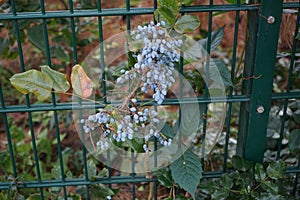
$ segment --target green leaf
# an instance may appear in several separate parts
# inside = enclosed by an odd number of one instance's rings
[[[289,138],[289,146],[290,150],[295,151],[293,150],[299,149],[300,143],[300,129],[295,129],[290,133]]]
[[[171,172],[169,168],[164,168],[157,171],[153,172],[150,173],[155,176],[156,176],[161,185],[166,186],[164,187],[170,188],[174,185],[173,182],[174,182],[172,178]]]
[[[284,161],[280,160],[278,160],[278,161],[270,163],[269,166],[268,166],[266,171],[268,176],[273,179],[277,180],[278,179],[283,178],[284,174],[285,176],[286,167],[286,163]]]
[[[216,49],[221,43],[222,40],[224,36],[224,32],[225,26],[224,26],[219,29],[211,33],[211,40],[210,51],[212,51]],[[206,39],[202,39],[197,42],[200,45],[206,50],[208,49],[208,44],[207,46],[208,38],[204,38]]]
[[[212,199],[223,200],[227,198],[229,196],[230,192],[230,191],[225,188],[221,188],[216,190],[215,190],[213,194],[212,195]]]
[[[189,136],[197,132],[199,129],[202,121],[201,121],[200,117],[204,110],[204,105],[202,104],[184,104],[182,105],[181,106],[181,117],[177,119],[176,126],[175,126],[178,131],[184,136]]]
[[[37,25],[32,27],[31,27],[27,29],[28,38],[31,43],[40,50],[43,51],[45,51],[46,47],[44,39],[44,35],[41,33],[43,33],[43,29],[42,25]]]
[[[95,162],[94,164],[93,160],[89,160],[87,164],[89,165],[87,165],[88,177],[90,179],[94,179],[94,178],[96,175],[97,170],[96,167]]]
[[[209,74],[210,79],[216,81],[222,81],[226,89],[228,87],[233,87],[233,84],[231,78],[231,74],[225,63],[221,60],[217,59],[212,59],[210,63],[210,67]],[[222,80],[219,79],[220,75]]]
[[[111,189],[102,184],[98,184],[100,185],[91,185],[90,188],[91,199],[106,199],[107,196],[111,196],[115,195],[115,192]]]
[[[53,58],[57,58],[61,61],[66,62],[70,61],[70,57],[69,56],[63,47],[58,45],[54,45],[56,46],[52,46],[50,47],[51,57]]]
[[[42,198],[41,195],[42,194],[36,193],[35,194],[31,194],[26,200],[40,200]]]
[[[232,157],[232,163],[234,168],[240,171],[244,172],[248,171],[252,166],[253,168],[254,163],[251,161],[246,160],[240,157],[235,155],[235,156]]]
[[[190,15],[182,15],[176,22],[174,28],[177,32],[182,33],[190,32],[194,30],[200,25],[200,21],[199,20],[196,16]]]
[[[68,91],[70,87],[70,85],[66,78],[66,76],[62,73],[52,69],[49,66],[45,65],[43,66],[41,66],[41,72],[47,76],[52,79],[53,83],[53,89],[59,92],[63,92],[64,93]]]
[[[131,140],[127,140],[127,142],[131,148],[135,150],[137,153],[141,153],[145,152],[143,148],[143,140],[140,138],[134,138]]]
[[[51,91],[53,86],[53,81],[47,76],[39,71],[35,70],[30,70],[25,72],[16,74],[11,77],[10,80],[11,84],[19,91],[24,94],[28,94],[30,92],[34,93],[37,97],[39,100],[43,100],[47,98],[51,95]]]
[[[276,184],[272,182],[268,181],[264,181],[263,183],[262,181],[262,187],[265,191],[266,189],[266,192],[274,194],[277,194],[278,192],[278,188]]]
[[[180,3],[186,6],[190,6],[192,4],[194,0],[179,0]]]
[[[183,155],[173,162],[170,166],[172,176],[175,182],[182,188],[191,194],[194,199],[195,197],[195,192],[198,185],[202,176],[202,167],[201,163],[196,155],[189,149],[183,154]]]
[[[259,164],[256,164],[255,167],[255,179],[258,181],[263,181],[266,177],[266,173],[264,168],[263,165]]]
[[[166,25],[164,26],[168,29],[172,29],[174,27],[175,21],[176,16],[173,13],[168,7],[159,7],[159,8],[155,10],[154,14],[155,16],[155,20],[158,21],[164,21]]]
[[[54,179],[61,179],[61,170],[59,166],[57,165],[55,166],[51,169],[51,173]]]
[[[175,17],[177,15],[179,11],[179,7],[178,2],[177,0],[158,0],[159,5],[161,5],[158,7],[164,7],[169,8],[172,12]]]
[[[173,138],[175,135],[174,131],[171,127],[171,126],[166,123],[162,122],[161,122],[156,126],[160,127],[162,126],[162,128],[160,130],[165,136],[169,138]],[[159,124],[163,123],[163,127],[162,125]]]
[[[230,190],[233,186],[234,183],[230,176],[227,174],[223,174],[225,175],[222,175],[220,179],[222,183],[222,186],[227,189]]]
[[[237,4],[237,0],[226,0],[228,3],[233,4]],[[245,4],[246,2],[246,0],[241,0],[240,3],[241,4]]]

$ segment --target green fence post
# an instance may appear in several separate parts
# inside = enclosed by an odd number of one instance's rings
[[[246,159],[258,162],[262,162],[264,156],[265,144],[269,113],[270,109],[273,84],[273,80],[276,58],[277,49],[280,26],[282,15],[282,10],[283,0],[262,0],[258,12],[258,28],[256,46],[255,57],[252,76],[244,78],[250,78],[252,81],[251,94],[251,99],[249,105],[249,114],[247,132],[245,139],[243,155]]]

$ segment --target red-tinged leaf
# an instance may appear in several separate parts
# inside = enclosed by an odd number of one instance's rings
[[[76,94],[81,96],[83,98],[87,98],[91,96],[93,91],[93,84],[89,77],[87,75],[82,67],[82,66],[78,65],[78,64],[73,67],[71,75],[71,81],[73,89]]]

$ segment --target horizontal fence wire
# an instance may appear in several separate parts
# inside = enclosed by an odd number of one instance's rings
[[[29,95],[25,96],[25,105],[9,105],[5,100],[3,94],[2,86],[0,83],[0,103],[1,101],[0,113],[3,120],[8,146],[8,150],[10,155],[14,181],[0,182],[0,190],[8,190],[15,186],[20,189],[31,188],[38,188],[42,199],[44,199],[44,189],[51,187],[62,187],[64,199],[67,199],[67,186],[85,186],[85,192],[88,200],[89,198],[89,186],[100,183],[109,185],[118,184],[131,183],[132,200],[136,197],[136,184],[153,182],[155,185],[154,196],[157,198],[158,181],[156,177],[150,178],[144,176],[140,176],[135,173],[134,151],[131,154],[131,172],[129,176],[115,176],[111,173],[110,164],[110,151],[107,152],[108,161],[107,166],[109,174],[108,177],[89,180],[87,161],[87,152],[82,139],[82,149],[84,176],[80,178],[75,178],[69,179],[65,177],[64,163],[61,141],[61,131],[59,125],[58,111],[62,111],[104,108],[107,105],[121,104],[117,101],[109,101],[105,98],[97,104],[93,103],[80,102],[76,103],[59,103],[54,93],[52,95],[51,103],[35,104],[30,103]],[[97,0],[97,9],[89,10],[74,10],[72,0],[68,1],[70,10],[54,11],[46,11],[44,6],[45,4],[44,0],[40,0],[41,12],[16,12],[15,0],[12,0],[12,13],[0,14],[0,20],[13,22],[17,40],[20,65],[20,70],[25,72],[24,55],[18,22],[20,20],[29,20],[38,19],[42,20],[46,56],[47,64],[51,67],[51,55],[49,41],[47,19],[60,18],[70,19],[70,27],[72,38],[73,63],[79,63],[77,52],[75,19],[85,17],[97,17],[100,46],[100,59],[102,74],[102,92],[106,97],[105,72],[103,39],[103,24],[102,17],[109,16],[126,16],[126,26],[128,31],[130,28],[130,16],[137,15],[144,15],[148,14],[152,15],[157,7],[157,3],[155,0],[153,8],[132,8],[130,5],[130,0],[126,0],[126,8],[102,9],[100,0]],[[38,155],[39,151],[36,144],[34,125],[32,119],[32,113],[38,112],[52,111],[54,115],[55,136],[57,143],[57,151],[61,177],[63,177],[59,180],[43,180],[39,163]],[[15,158],[15,153],[13,149],[13,143],[9,129],[8,113],[22,113],[24,112],[28,113],[28,122],[30,130],[34,161],[37,174],[36,180],[30,181],[17,181],[18,175],[16,168],[18,164]],[[194,103],[206,104],[213,103],[227,103],[226,118],[225,142],[222,171],[212,171],[202,173],[204,178],[219,178],[224,173],[229,173],[227,163],[228,159],[228,145],[231,129],[230,125],[233,106],[234,103],[247,102],[251,101],[251,96],[245,95],[236,95],[231,87],[226,97],[209,97],[207,93],[204,97],[190,98],[181,97],[177,99],[166,99],[162,105],[176,105]],[[237,47],[239,32],[239,18],[241,11],[259,11],[259,5],[249,5],[243,4],[238,0],[236,5],[213,5],[213,1],[211,0],[210,5],[192,6],[180,7],[181,14],[204,12],[209,14],[208,33],[208,44],[210,44],[210,39],[212,30],[213,16],[213,12],[235,12],[233,42],[232,48],[231,69],[231,76],[233,83],[235,80],[235,74],[237,55]],[[290,91],[294,60],[297,44],[295,38],[292,50],[292,59],[289,71],[288,83],[286,92],[276,93],[272,94],[272,100],[277,101],[284,100],[284,117],[282,121],[280,134],[282,139],[288,101],[294,99],[300,99],[300,92],[296,91]],[[297,166],[287,168],[287,173],[296,174],[294,189],[297,188],[300,170],[299,157]],[[291,8],[300,9],[300,4],[296,2],[284,3],[283,9],[289,9]],[[137,102],[141,104],[156,105],[152,102],[144,100]],[[295,34],[297,34],[299,21],[299,12]],[[278,146],[278,151],[277,158],[279,158],[281,146]],[[203,132],[206,133],[205,118],[204,123]],[[183,63],[182,61],[179,69],[183,71]],[[83,139],[83,131],[81,128],[81,136]],[[204,147],[205,136],[202,141]],[[207,51],[210,52],[210,46]]]

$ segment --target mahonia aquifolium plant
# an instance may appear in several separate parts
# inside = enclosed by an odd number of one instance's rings
[[[153,92],[153,99],[158,105],[162,104],[169,89],[175,81],[173,75],[175,71],[175,63],[179,61],[180,56],[179,49],[183,43],[181,39],[177,40],[169,36],[165,28],[165,21],[158,23],[151,22],[146,26],[138,26],[137,30],[130,32],[130,38],[136,43],[141,44],[141,47],[136,49],[133,53],[136,62],[132,68],[128,70],[122,69],[120,72],[121,76],[116,79],[117,84],[121,84],[129,80],[138,79],[136,87],[123,99],[123,103],[120,107],[109,110],[105,110],[101,109],[97,114],[91,115],[86,119],[81,120],[84,131],[88,134],[100,128],[101,135],[99,140],[95,145],[101,150],[107,150],[112,142],[125,142],[134,138],[135,133],[143,133],[144,139],[143,149],[148,154],[151,150],[148,145],[149,139],[153,136],[164,146],[171,146],[172,139],[167,137],[154,126],[160,122],[157,111],[146,107],[141,108],[137,104],[136,94],[139,88],[142,93],[148,93],[151,89]]]

